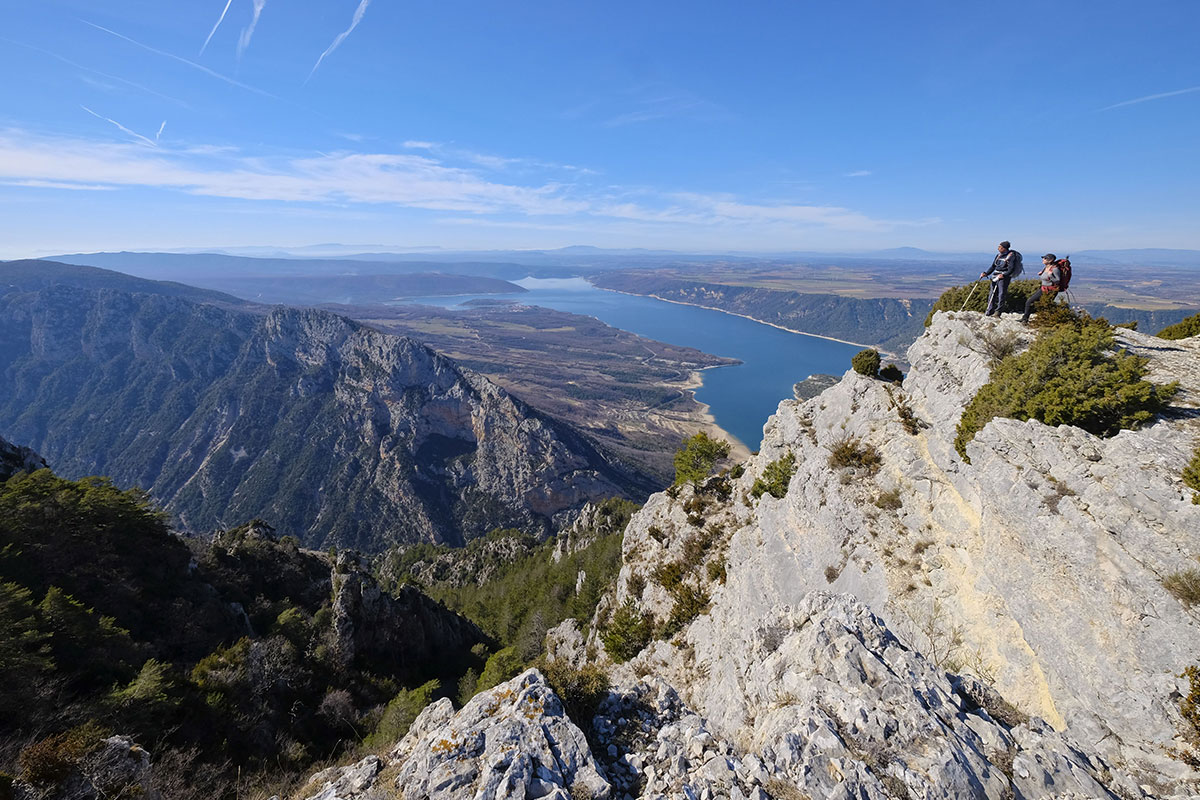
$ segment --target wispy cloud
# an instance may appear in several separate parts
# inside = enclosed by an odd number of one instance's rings
[[[28,188],[40,188],[62,190],[85,191],[113,191],[116,187],[104,185],[38,180],[20,180],[18,181],[0,181],[0,185]]]
[[[86,112],[99,119],[109,122],[123,132],[139,140],[152,147],[157,147],[155,141],[133,131],[116,121],[97,113],[84,105],[79,106]]]
[[[371,0],[361,0],[354,14],[350,26],[336,37],[331,44],[320,56],[310,72],[308,77],[305,82],[311,78],[326,57],[336,50],[349,35],[359,25]]]
[[[262,11],[266,4],[266,0],[252,0],[253,4],[253,15],[250,23],[242,32],[239,38],[237,53],[239,60],[250,42],[261,15]]]
[[[166,124],[166,120],[164,119],[161,124],[156,134],[155,139],[156,142],[160,140]]]
[[[845,177],[864,177],[871,176],[873,173],[869,170],[857,170],[845,174]]]
[[[685,117],[700,120],[714,120],[728,118],[730,112],[717,104],[688,90],[655,82],[628,87],[608,97],[590,100],[582,105],[563,112],[564,117],[570,119],[595,118],[602,126],[612,128],[649,122],[661,119]]]
[[[562,170],[584,175],[595,175],[596,171],[588,168],[525,157],[499,156],[436,142],[417,140],[408,140],[402,143],[403,148],[413,150],[423,150],[442,158],[472,164],[492,170],[498,171],[516,167],[534,169]]]
[[[275,95],[221,74],[209,68],[185,58],[150,46],[137,41],[129,37],[97,24],[81,19],[83,23],[132,44],[149,52],[177,61],[236,87],[264,96],[274,99],[280,99]]]
[[[1157,100],[1191,93],[1200,92],[1200,86],[1195,86],[1189,88],[1144,96],[1121,102],[1099,109],[1099,111],[1107,111],[1119,108]]]
[[[200,54],[203,54],[211,39],[223,21],[232,3],[232,0],[227,0],[227,1],[217,21],[206,38],[200,50]]]
[[[558,182],[544,175],[504,173],[506,180],[489,178],[485,167],[452,166],[431,153],[366,153],[344,152],[286,157],[264,157],[226,148],[156,148],[72,138],[39,136],[23,130],[0,130],[0,181],[49,187],[137,187],[267,203],[304,203],[314,207],[393,206],[470,215],[482,224],[521,221],[581,226],[636,225],[641,229],[712,234],[718,230],[745,236],[759,231],[789,235],[815,229],[844,232],[878,232],[937,223],[936,219],[905,220],[879,219],[849,208],[751,200],[728,194],[687,193]]]

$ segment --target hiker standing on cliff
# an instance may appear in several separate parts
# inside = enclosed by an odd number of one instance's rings
[[[991,285],[989,289],[988,302],[985,316],[1000,316],[1007,299],[1008,290],[1010,281],[1022,271],[1022,256],[1018,251],[1012,250],[1010,242],[1003,241],[997,247],[998,253],[991,266],[987,271],[980,274],[980,278],[991,276]]]
[[[1026,302],[1022,323],[1028,323],[1034,304],[1044,296],[1046,303],[1052,303],[1060,287],[1062,275],[1056,255],[1052,254],[1047,254],[1042,257],[1043,268],[1039,274],[1041,281],[1040,290],[1031,293]]]

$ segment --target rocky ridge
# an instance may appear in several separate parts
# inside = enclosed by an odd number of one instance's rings
[[[48,456],[63,475],[106,474],[120,484],[144,487],[190,532],[228,527],[222,521],[261,517],[316,547],[334,545],[376,552],[393,542],[436,541],[456,544],[497,527],[517,527],[537,536],[547,532],[555,515],[611,495],[639,496],[650,488],[646,477],[606,456],[572,428],[542,414],[412,339],[388,335],[327,312],[278,308],[264,316],[168,296],[56,285],[30,292],[0,291],[0,375],[11,390],[0,403],[0,426],[8,437],[27,443]]]
[[[1126,796],[1138,790],[1156,796],[1185,793],[1189,771],[1165,752],[1175,741],[1182,668],[1200,661],[1196,614],[1164,589],[1162,578],[1194,563],[1200,552],[1200,507],[1193,505],[1180,477],[1200,434],[1200,339],[1169,342],[1119,329],[1118,345],[1150,359],[1150,379],[1182,383],[1170,411],[1152,425],[1105,440],[1071,427],[995,418],[968,444],[969,464],[952,447],[960,411],[988,377],[998,336],[1020,347],[1033,336],[1013,319],[989,320],[970,314],[940,314],[907,354],[912,368],[901,387],[848,372],[839,383],[811,400],[785,400],[766,426],[762,448],[737,479],[653,496],[626,531],[623,570],[610,612],[627,602],[663,623],[684,595],[705,612],[683,628],[674,645],[653,644],[622,671],[663,675],[721,736],[755,747],[798,730],[802,720],[771,710],[778,683],[763,677],[754,656],[771,660],[756,636],[795,617],[779,610],[802,608],[815,589],[847,593],[888,621],[907,647],[923,652],[933,665],[992,684],[1021,714],[1047,719],[1044,733],[1065,732],[1056,752],[1070,745],[1096,766],[1089,779]],[[789,452],[797,463],[784,497],[750,495],[755,480]],[[879,467],[830,468],[831,448],[849,440],[878,451]],[[779,660],[777,679],[812,668],[798,657]],[[963,796],[990,796],[983,772],[955,758],[979,783]],[[832,660],[806,680],[847,671]],[[1084,780],[1074,792],[1096,791]],[[798,680],[804,698],[812,685]]]
[[[689,708],[673,685],[657,675],[619,681],[592,719],[593,750],[538,671],[532,670],[475,697],[457,714],[447,699],[429,705],[390,753],[316,774],[297,796],[312,800],[456,800],[460,798],[688,798],[692,800],[763,800],[810,797],[880,800],[898,797],[951,798],[1146,798],[1130,779],[1099,758],[1088,755],[1040,719],[1019,716],[992,691],[976,681],[952,677],[900,643],[878,618],[849,596],[815,592],[798,608],[780,607],[771,624],[756,631],[741,674],[746,699],[758,709],[753,733],[735,740],[722,736],[717,725]]]
[[[14,444],[0,437],[0,482],[19,472],[30,472],[47,467],[47,462],[31,448]]]
[[[417,718],[404,738],[384,757],[370,756],[352,766],[326,770],[313,776],[307,783],[316,793],[300,793],[310,800],[382,800],[386,798],[494,798],[498,800],[524,800],[528,798],[571,800],[580,796],[608,800],[612,787],[599,773],[582,731],[567,718],[561,702],[537,670],[530,670],[477,696],[456,713],[449,699],[444,698],[428,706]]]

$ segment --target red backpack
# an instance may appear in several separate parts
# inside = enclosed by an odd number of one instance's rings
[[[1065,291],[1068,289],[1072,275],[1072,267],[1069,258],[1059,259],[1055,264],[1060,271],[1060,282],[1058,286],[1058,291]]]

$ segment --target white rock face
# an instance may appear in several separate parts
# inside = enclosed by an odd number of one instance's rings
[[[581,797],[608,800],[612,788],[597,770],[583,733],[567,718],[560,701],[537,670],[532,669],[475,697],[456,714],[448,698],[429,705],[418,717],[405,737],[384,760],[372,756],[353,766],[328,770],[313,777],[309,782],[322,788],[306,800],[372,800],[401,797],[411,800],[570,800]]]
[[[788,788],[809,797],[884,800],[891,797],[952,798],[1132,798],[1145,796],[1138,786],[1098,758],[1089,757],[1040,719],[1025,717],[976,680],[954,679],[899,642],[877,617],[850,596],[813,592],[798,607],[778,606],[754,629],[743,631],[738,650],[713,682],[723,685],[727,711],[745,716],[737,722],[703,719],[684,705],[673,688],[660,678],[651,678],[609,699],[596,722],[598,740],[620,742],[620,750],[600,759],[617,788],[641,797],[758,797],[761,790],[774,797],[787,797]],[[739,729],[738,747],[716,732],[722,729]]]
[[[1200,552],[1200,512],[1180,476],[1200,439],[1200,339],[1169,342],[1121,329],[1119,344],[1150,359],[1150,379],[1182,382],[1170,414],[1151,425],[1104,440],[1076,428],[996,418],[968,446],[969,464],[953,448],[960,412],[990,375],[989,347],[1008,336],[1020,348],[1033,334],[1014,321],[942,313],[907,353],[912,367],[901,388],[848,371],[839,383],[812,400],[785,400],[765,427],[764,443],[724,501],[715,492],[654,495],[628,528],[616,605],[631,600],[661,621],[675,608],[676,596],[655,578],[663,564],[684,563],[682,583],[706,594],[711,608],[682,631],[681,648],[658,644],[639,655],[632,667],[664,675],[721,736],[755,750],[772,740],[779,768],[822,796],[847,756],[836,755],[835,736],[854,757],[841,726],[881,725],[904,752],[884,772],[920,796],[994,796],[997,770],[982,765],[991,747],[1013,754],[1013,784],[1028,797],[1041,769],[1053,775],[1057,792],[1094,796],[1105,765],[1135,775],[1151,796],[1183,792],[1187,771],[1163,751],[1175,743],[1180,671],[1200,661],[1198,618],[1162,587],[1164,576],[1195,565]],[[812,650],[767,652],[755,633],[779,625],[804,637],[796,621],[814,589],[849,593],[889,624],[905,644],[922,652],[935,667],[982,678],[1025,713],[1043,718],[1093,757],[1089,768],[1070,745],[1037,726],[998,732],[937,715],[913,729],[886,725],[896,697],[870,694],[887,673],[844,650],[818,668],[802,661]],[[855,437],[881,454],[879,471],[830,468],[830,450],[845,437]],[[785,498],[747,495],[769,463],[791,452],[798,464]],[[933,671],[913,676],[915,692],[955,714],[953,695]],[[917,776],[933,774],[966,793],[940,795],[917,790]],[[897,410],[903,402],[921,423],[916,433],[907,431]],[[892,669],[897,645],[873,653]],[[822,736],[830,741],[816,762],[807,754]],[[1076,766],[1056,766],[1051,751]],[[843,779],[871,783],[855,770]],[[858,689],[834,692],[847,679]],[[964,724],[986,744],[971,741]]]

